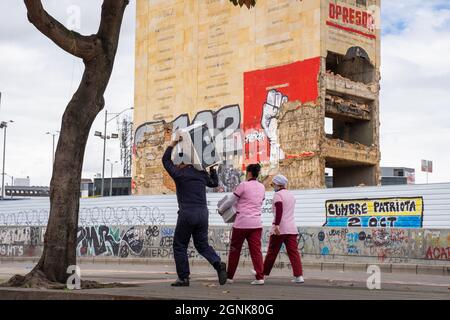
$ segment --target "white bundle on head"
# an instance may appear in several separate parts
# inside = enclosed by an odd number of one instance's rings
[[[285,176],[281,175],[276,175],[273,179],[272,183],[273,182],[276,185],[282,186],[286,186],[288,184],[288,180]]]

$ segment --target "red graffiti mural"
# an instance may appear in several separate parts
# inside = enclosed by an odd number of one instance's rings
[[[431,260],[446,260],[450,261],[450,247],[445,248],[443,247],[429,247],[427,251],[426,258],[426,259]]]
[[[318,76],[320,68],[320,58],[314,58],[297,62],[287,65],[249,72],[244,73],[244,119],[243,128],[246,133],[246,156],[249,154],[248,144],[255,140],[262,140],[267,139],[267,150],[261,150],[257,158],[249,160],[248,162],[257,161],[265,162],[269,161],[277,143],[276,138],[277,123],[275,118],[283,102],[288,101],[299,101],[303,103],[312,102],[316,101],[318,97]]]

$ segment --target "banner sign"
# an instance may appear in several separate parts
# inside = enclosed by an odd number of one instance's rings
[[[422,172],[433,173],[433,162],[428,160],[422,160]]]
[[[338,227],[389,228],[422,228],[424,206],[423,197],[413,197],[411,198],[395,198],[373,199],[341,200],[331,200],[326,202],[326,215],[327,221],[324,226],[331,227]]]

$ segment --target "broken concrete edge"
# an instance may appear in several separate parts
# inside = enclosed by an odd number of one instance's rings
[[[450,275],[450,264],[442,264],[434,265],[411,263],[400,264],[396,263],[357,262],[339,262],[313,261],[306,259],[302,259],[303,268],[319,269],[322,271],[329,271],[333,270],[346,272],[347,271],[360,271],[367,272],[369,266],[375,265],[379,267],[382,272],[391,273],[407,273],[418,274],[441,275],[445,276]],[[103,257],[99,258],[87,257],[81,257],[77,258],[77,263],[90,264],[115,264],[124,265],[128,264],[135,265],[174,265],[173,259],[125,258],[111,258]],[[40,258],[32,257],[0,257],[0,265],[6,263],[37,263]],[[190,264],[192,268],[196,265],[202,266],[209,265],[206,260],[200,260],[190,259]],[[281,262],[277,261],[276,264],[282,264],[283,268],[290,269],[289,262]],[[244,258],[238,263],[243,268],[247,262]]]

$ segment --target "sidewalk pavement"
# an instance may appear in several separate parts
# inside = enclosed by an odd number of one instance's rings
[[[420,275],[439,275],[450,276],[450,262],[444,261],[437,261],[434,263],[424,263],[420,261],[405,263],[395,262],[397,263],[365,261],[356,261],[353,259],[346,261],[330,260],[330,261],[313,260],[308,257],[304,257],[301,262],[306,269],[311,270],[326,271],[331,270],[349,272],[347,271],[366,272],[369,265],[378,265],[384,273],[406,273]],[[125,259],[112,257],[77,257],[77,264],[124,265],[156,265],[173,264],[173,259],[129,258]],[[12,263],[37,263],[40,257],[0,257],[0,266]],[[277,260],[273,269],[279,269],[290,270],[290,264],[285,261]],[[190,259],[190,266],[205,266],[209,263],[205,260]],[[248,266],[252,262],[247,259],[240,259],[239,268]]]
[[[177,278],[173,264],[136,265],[112,264],[81,264],[82,279],[98,281],[102,283],[118,282],[135,286],[133,287],[67,291],[0,288],[0,299],[49,299],[92,300],[136,300],[171,299],[203,300],[208,299],[217,300],[271,300],[286,299],[290,300],[305,299],[326,299],[351,300],[368,299],[372,300],[387,299],[440,299],[450,300],[450,280],[449,276],[381,273],[381,290],[368,290],[366,282],[369,275],[365,272],[350,271],[346,272],[329,270],[322,271],[305,269],[305,284],[300,285],[289,282],[292,278],[289,270],[274,270],[273,274],[267,279],[265,285],[256,287],[249,284],[252,279],[249,267],[239,268],[234,283],[230,285],[219,286],[213,269],[204,265],[198,265],[191,268],[192,276],[191,286],[187,288],[174,288],[169,285]],[[33,263],[2,263],[0,267],[0,281],[4,281],[16,273],[25,274],[33,267]]]

